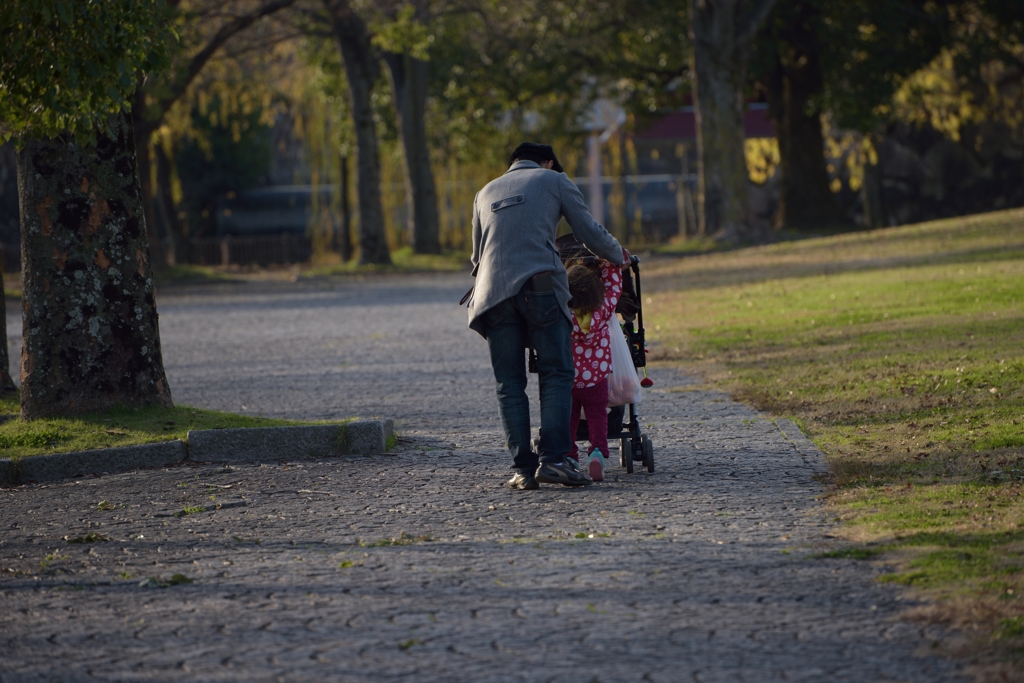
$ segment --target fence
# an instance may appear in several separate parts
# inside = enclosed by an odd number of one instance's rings
[[[276,234],[232,235],[191,240],[176,251],[177,262],[213,266],[262,266],[295,264],[309,261],[313,253],[312,238],[296,231],[310,221],[309,203],[316,187],[289,186],[284,188],[263,188],[240,194],[224,217],[223,227],[235,230],[292,230]],[[696,223],[692,197],[696,175],[632,175],[601,178],[606,225],[624,243],[662,242],[676,235],[694,234]],[[445,248],[466,250],[471,247],[472,199],[481,181],[462,179],[438,184],[442,244]],[[6,273],[20,272],[20,252],[18,244],[0,244],[0,264]],[[154,264],[168,263],[171,244],[152,244],[152,260]],[[405,204],[395,204],[394,225],[405,226]],[[573,179],[585,195],[589,197],[589,178]],[[392,241],[394,246],[404,240],[399,233]]]
[[[192,240],[185,246],[184,263],[215,266],[238,265],[244,266],[255,265],[262,266],[295,264],[309,261],[312,255],[312,243],[308,236],[283,233],[278,235],[255,237],[229,237]],[[21,271],[20,244],[0,244],[0,265],[5,273],[17,273]],[[165,263],[169,245],[153,245],[151,255],[154,265]]]

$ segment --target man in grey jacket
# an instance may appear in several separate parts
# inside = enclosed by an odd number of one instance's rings
[[[472,272],[477,281],[469,304],[469,326],[487,339],[493,368],[502,423],[515,472],[508,485],[515,489],[537,489],[539,482],[578,486],[591,483],[589,478],[565,460],[571,444],[569,430],[571,391],[574,375],[570,337],[572,327],[567,276],[554,243],[558,222],[563,215],[578,237],[595,254],[616,264],[623,264],[624,254],[618,242],[591,216],[579,190],[563,172],[550,145],[523,143],[511,154],[509,171],[486,185],[474,198]],[[537,352],[541,410],[541,437],[537,454],[532,449],[525,355],[528,347]]]

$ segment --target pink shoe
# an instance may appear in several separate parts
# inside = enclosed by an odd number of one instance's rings
[[[605,459],[600,450],[595,448],[589,455],[589,462],[588,469],[590,478],[595,482],[604,481],[603,472],[605,464]]]

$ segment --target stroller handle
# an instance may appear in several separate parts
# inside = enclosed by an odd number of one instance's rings
[[[602,260],[600,258],[593,255],[588,255],[586,256],[580,256],[572,257],[565,260],[572,262],[577,262],[583,264],[593,264]],[[628,263],[622,265],[623,269],[627,266],[631,267],[636,272],[638,272],[640,260],[639,256],[631,255]]]

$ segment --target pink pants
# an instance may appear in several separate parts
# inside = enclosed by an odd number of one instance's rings
[[[570,452],[570,456],[578,460],[578,449],[575,439],[580,419],[580,411],[581,405],[587,421],[590,443],[592,448],[598,448],[607,459],[609,452],[607,437],[608,433],[607,411],[608,399],[608,382],[606,378],[596,385],[582,389],[572,388],[572,402],[570,424],[570,433],[572,441]]]

